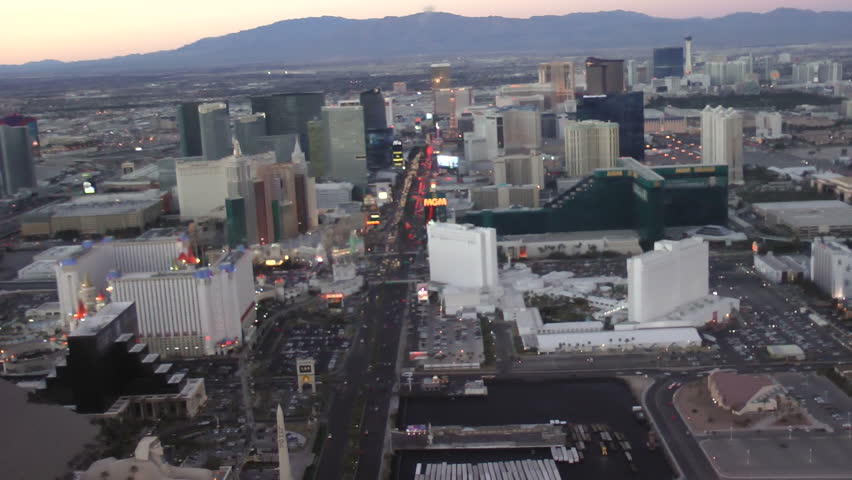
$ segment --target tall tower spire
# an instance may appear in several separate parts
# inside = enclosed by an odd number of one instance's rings
[[[277,408],[277,437],[279,466],[279,480],[292,480],[292,475],[290,465],[285,426],[282,408],[281,409],[280,403]]]
[[[295,144],[294,150],[291,155],[291,162],[294,164],[301,164],[305,163],[305,156],[301,148],[300,142],[297,137]]]

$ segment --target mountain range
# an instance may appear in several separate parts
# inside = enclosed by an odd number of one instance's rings
[[[48,60],[20,65],[0,65],[0,73],[50,73],[190,70],[234,66],[396,58],[420,55],[430,56],[536,52],[582,55],[584,51],[611,48],[649,48],[682,44],[682,38],[690,34],[699,47],[727,48],[818,43],[852,43],[852,12],[818,12],[796,9],[778,9],[767,13],[737,13],[717,18],[667,19],[622,10],[593,13],[578,13],[561,16],[537,16],[525,19],[498,17],[469,17],[437,12],[422,13],[399,17],[357,20],[329,16],[287,20],[218,37],[205,38],[176,49],[104,59],[70,62]]]

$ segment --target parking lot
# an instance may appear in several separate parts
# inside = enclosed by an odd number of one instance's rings
[[[751,260],[725,258],[715,259],[711,257],[710,268],[711,290],[722,296],[738,297],[741,301],[740,321],[738,326],[718,335],[721,356],[725,363],[748,363],[769,360],[765,347],[769,345],[794,344],[802,348],[808,360],[834,361],[848,358],[850,352],[832,336],[837,333],[831,326],[818,326],[810,317],[814,312],[810,305],[813,301],[796,285],[779,285],[770,283],[753,270]]]
[[[436,366],[436,368],[475,364],[479,365],[485,360],[480,321],[475,315],[457,316],[447,316],[441,315],[439,306],[432,304],[412,304],[411,308],[414,312],[409,333],[409,351],[425,352],[428,357],[414,364],[426,364]]]
[[[827,426],[829,431],[841,432],[849,430],[850,420],[852,416],[852,399],[827,378],[813,373],[779,373],[774,376],[804,408],[819,421]]]
[[[313,358],[316,363],[316,372],[320,374],[332,371],[336,368],[346,350],[349,346],[349,342],[345,338],[345,328],[327,328],[316,325],[300,325],[287,329],[284,334],[285,342],[280,349],[278,361],[271,362],[270,369],[274,375],[283,375],[296,376],[296,360],[302,358]]]

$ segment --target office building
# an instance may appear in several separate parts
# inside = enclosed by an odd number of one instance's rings
[[[431,90],[437,90],[452,87],[451,74],[451,66],[447,63],[442,63],[438,64],[432,64],[430,68],[431,80]]]
[[[743,184],[743,119],[739,112],[731,108],[726,109],[720,106],[713,108],[707,105],[701,114],[701,130],[702,164],[709,165],[727,165],[729,181],[733,184]]]
[[[496,239],[496,230],[489,228],[478,228],[471,225],[465,225],[445,223],[430,223],[427,227],[429,261],[431,281],[458,287],[483,288],[492,288],[498,286],[498,269]]]
[[[199,122],[201,132],[202,156],[204,160],[218,160],[233,154],[233,148],[228,111],[228,106],[223,102],[202,104],[198,106]]]
[[[665,48],[657,48],[653,49],[653,77],[660,79],[670,77],[683,77],[685,60],[683,47],[667,47]]]
[[[837,300],[845,300],[852,297],[852,250],[840,239],[833,237],[815,237],[811,244],[811,258],[810,273],[811,279],[822,292]]]
[[[353,186],[351,183],[341,182],[336,183],[319,183],[315,184],[316,196],[316,209],[324,211],[334,209],[339,205],[351,202]]]
[[[568,175],[577,177],[591,174],[594,170],[602,168],[613,168],[619,155],[619,128],[617,123],[589,120],[585,121],[571,121],[567,123],[564,133],[565,167]]]
[[[504,152],[505,140],[504,118],[502,114],[491,110],[472,110],[471,114],[473,119],[473,132],[464,132],[464,145],[465,161],[470,162],[495,159]]]
[[[11,127],[0,123],[0,169],[2,173],[2,179],[0,179],[1,195],[6,196],[11,196],[23,189],[31,189],[36,186],[35,171],[33,161],[33,144],[34,140],[30,135],[27,127],[23,126]]]
[[[709,248],[707,243],[697,238],[691,238],[679,241],[662,240],[654,243],[654,251],[627,259],[628,283],[628,305],[629,321],[636,323],[642,323],[656,320],[683,305],[701,299],[709,294]]]
[[[135,303],[116,301],[105,306],[96,314],[87,315],[68,335],[68,351],[66,359],[57,365],[55,371],[47,377],[44,389],[36,392],[36,398],[71,406],[79,414],[94,414],[102,417],[156,421],[167,417],[190,418],[196,415],[207,399],[203,378],[189,378],[172,364],[159,362],[159,355],[151,353],[146,343],[140,343],[138,312]]]
[[[363,108],[359,106],[348,106],[344,107],[322,107],[321,116],[324,139],[323,155],[327,158],[328,169],[327,176],[332,179],[351,183],[357,186],[365,186],[367,182],[367,175],[366,146],[365,142]]]
[[[571,232],[634,229],[646,245],[663,237],[664,228],[680,226],[709,225],[723,225],[727,223],[728,203],[727,166],[681,165],[649,168],[630,158],[623,157],[616,159],[616,168],[595,170],[590,177],[585,178],[537,209],[481,211],[465,213],[457,221],[496,229],[500,236],[560,232]]]
[[[584,96],[577,105],[577,120],[596,120],[618,124],[619,130],[619,156],[633,158],[639,160],[644,159],[645,146],[644,137],[644,104],[642,91],[623,94],[613,94],[594,96]]]
[[[37,157],[40,156],[40,137],[38,125],[38,120],[34,117],[14,113],[1,118],[0,119],[0,125],[5,125],[11,127],[25,127],[29,135],[31,143],[33,156]]]
[[[186,102],[178,105],[176,114],[180,140],[180,157],[198,157],[202,156],[202,145],[200,123],[199,119],[198,102]]]
[[[544,185],[544,166],[542,156],[534,152],[527,154],[518,154],[499,157],[493,161],[494,179],[494,185],[535,185],[542,189]]]
[[[307,157],[309,160],[309,169],[310,175],[317,178],[324,177],[328,174],[329,169],[327,157],[325,153],[325,141],[322,120],[313,120],[308,122],[308,140]]]
[[[404,82],[394,82],[393,85],[393,93],[398,95],[402,95],[407,94],[407,84]]]
[[[798,84],[823,83],[840,82],[843,77],[843,72],[842,63],[827,61],[810,62],[792,65],[792,73],[793,83]]]
[[[619,94],[625,92],[624,77],[624,60],[609,60],[590,57],[586,61],[586,95],[596,95]]]
[[[155,189],[138,192],[130,192],[77,196],[63,203],[46,205],[26,213],[20,219],[22,235],[36,237],[52,237],[65,234],[74,237],[81,235],[116,235],[139,234],[156,221],[163,213],[168,202],[169,195]]]
[[[504,149],[508,152],[512,152],[527,151],[540,148],[542,143],[542,130],[541,113],[534,108],[526,107],[509,107],[498,111],[503,117],[504,145]]]
[[[234,131],[236,140],[239,144],[242,155],[254,155],[267,151],[267,147],[259,140],[266,136],[266,123],[265,114],[261,113],[237,117],[234,122]]]
[[[691,36],[687,36],[684,40],[685,41],[684,56],[684,75],[688,76],[693,74],[692,40],[693,40]]]
[[[575,76],[573,62],[567,61],[553,61],[539,64],[538,71],[538,79],[540,84],[550,84],[556,91],[556,101],[559,102],[574,98],[575,86]]]
[[[759,112],[755,114],[756,137],[762,139],[777,139],[783,137],[782,130],[783,120],[780,112]]]
[[[309,92],[305,93],[284,93],[250,98],[253,113],[264,113],[266,118],[266,125],[267,135],[273,136],[278,135],[297,134],[302,145],[309,145],[308,133],[308,121],[320,119],[320,110],[325,104],[325,95],[320,92]],[[285,151],[285,158],[292,150],[292,144]],[[307,151],[307,159],[312,161],[311,152]]]
[[[376,88],[360,93],[360,105],[363,109],[364,125],[367,131],[375,129],[386,129],[388,126],[386,119],[385,108],[385,99],[380,89]]]

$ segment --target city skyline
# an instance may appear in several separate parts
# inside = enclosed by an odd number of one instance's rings
[[[14,19],[0,35],[3,43],[18,46],[0,54],[0,64],[18,64],[49,59],[64,61],[89,60],[178,48],[204,38],[224,35],[271,24],[282,20],[324,16],[335,16],[356,19],[411,15],[425,9],[467,16],[500,16],[512,18],[527,18],[531,16],[556,15],[595,11],[626,10],[664,18],[719,17],[739,12],[766,12],[778,8],[799,8],[820,11],[849,10],[848,0],[746,0],[742,1],[722,0],[698,8],[689,4],[673,6],[665,0],[647,0],[640,6],[621,0],[602,0],[592,9],[545,0],[535,0],[519,5],[508,3],[498,5],[482,0],[471,0],[462,5],[446,2],[434,2],[426,8],[412,8],[383,0],[373,1],[365,5],[346,0],[322,0],[300,5],[277,5],[261,0],[251,14],[235,18],[227,12],[224,2],[216,1],[201,4],[200,0],[191,0],[177,4],[160,0],[150,0],[145,11],[134,11],[132,16],[127,14],[120,5],[102,0],[88,0],[86,9],[63,3],[51,6],[49,14],[35,16],[24,4],[14,3],[8,6],[7,17]]]

